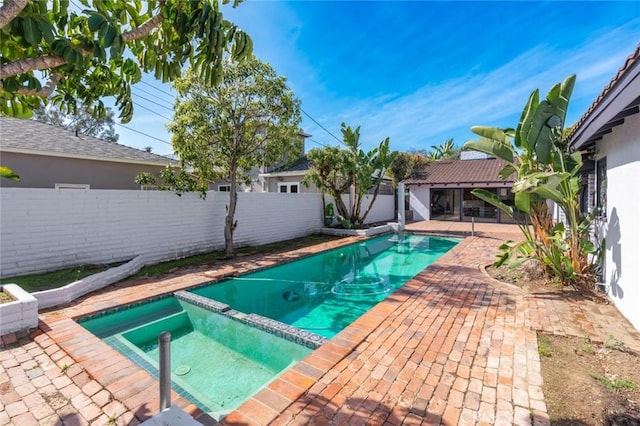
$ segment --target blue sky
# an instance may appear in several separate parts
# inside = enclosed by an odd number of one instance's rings
[[[247,0],[235,9],[224,5],[225,17],[246,30],[254,40],[254,52],[262,61],[269,62],[279,74],[285,76],[308,116],[303,114],[303,130],[313,135],[307,142],[307,150],[323,144],[335,146],[339,142],[314,122],[309,115],[335,136],[340,137],[340,123],[361,127],[361,141],[367,150],[389,136],[392,149],[404,151],[432,147],[452,137],[458,146],[475,136],[469,129],[473,125],[515,126],[529,94],[538,87],[544,96],[552,85],[574,72],[578,76],[567,119],[568,125],[578,120],[640,42],[640,2],[533,2],[327,1],[267,1]],[[133,91],[136,107],[134,118],[127,126],[167,142],[172,138],[164,127],[172,115],[172,89],[145,75],[144,82],[135,86]],[[169,144],[134,133],[119,126],[120,143],[140,148],[151,145],[155,153],[168,155],[172,152]]]

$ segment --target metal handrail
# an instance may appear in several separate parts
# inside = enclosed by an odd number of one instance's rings
[[[159,348],[159,380],[160,402],[160,413],[171,406],[171,349],[170,345],[171,341],[171,334],[165,331],[160,334],[158,338]]]

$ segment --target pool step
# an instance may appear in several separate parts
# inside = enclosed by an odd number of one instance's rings
[[[174,296],[178,299],[190,303],[208,310],[216,312],[223,313],[231,309],[229,305],[208,298],[192,293],[185,291],[179,291],[174,293]]]
[[[180,300],[223,315],[228,316],[272,334],[302,345],[312,349],[316,349],[328,340],[324,337],[298,328],[254,313],[247,314],[232,309],[229,305],[195,294],[185,291],[179,291],[174,293],[175,297]]]

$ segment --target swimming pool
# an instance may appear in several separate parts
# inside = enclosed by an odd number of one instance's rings
[[[155,300],[140,303],[79,320],[80,324],[152,374],[158,376],[158,335],[164,330],[172,333],[172,386],[175,391],[217,419],[223,417],[325,341],[342,330],[457,244],[460,239],[408,234],[394,234],[381,236],[231,279],[194,288]]]
[[[227,315],[217,313],[196,305],[185,302],[176,297],[170,296],[161,299],[81,321],[80,324],[157,378],[159,357],[158,335],[164,331],[171,332],[171,356],[172,388],[179,394],[197,405],[217,420],[223,417],[280,374],[310,353],[312,349],[251,326],[234,318],[232,311]]]
[[[456,245],[461,239],[411,234],[389,234],[314,255],[309,257],[191,290],[195,294],[230,305],[233,309],[246,313],[254,313],[325,337],[331,338]]]

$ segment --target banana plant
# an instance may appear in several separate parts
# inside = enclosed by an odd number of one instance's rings
[[[508,242],[501,247],[502,252],[497,261],[498,266],[516,257],[509,265],[516,268],[525,260],[532,258],[539,260],[549,272],[557,276],[564,282],[587,281],[592,266],[589,262],[589,255],[596,251],[595,246],[589,239],[589,231],[592,218],[582,216],[579,207],[579,172],[582,165],[581,153],[570,153],[562,139],[565,119],[570,97],[575,84],[575,76],[571,75],[561,83],[553,86],[544,100],[540,101],[538,89],[532,92],[524,108],[516,130],[474,125],[471,130],[481,137],[477,140],[469,141],[464,145],[463,150],[473,150],[489,154],[505,161],[506,165],[499,173],[499,178],[515,180],[512,187],[515,207],[526,214],[532,226],[519,220],[513,207],[505,204],[494,194],[481,188],[471,191],[475,196],[498,208],[517,223],[526,239],[520,243]],[[547,200],[553,200],[565,214],[567,225],[553,223],[547,207]]]

